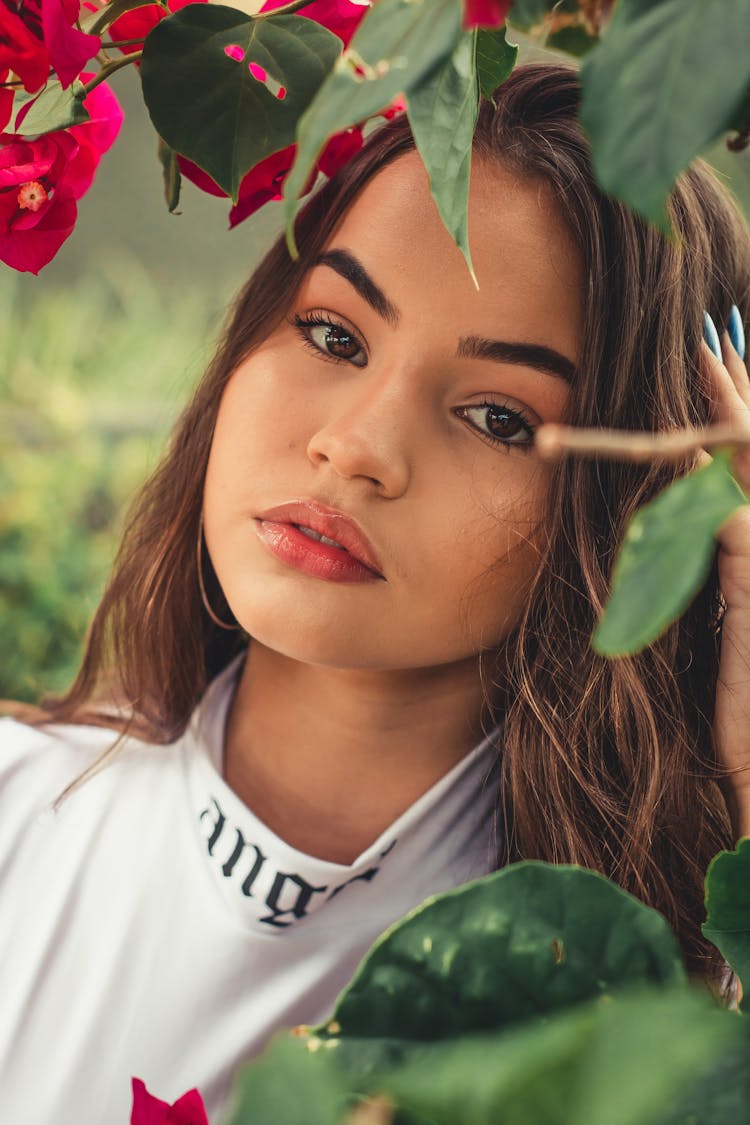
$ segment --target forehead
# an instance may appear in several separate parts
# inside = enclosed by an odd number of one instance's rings
[[[406,318],[426,316],[466,331],[512,331],[514,339],[550,343],[572,359],[578,358],[583,308],[583,271],[580,253],[548,184],[523,178],[495,163],[473,158],[469,206],[469,241],[478,287],[474,284],[462,255],[445,228],[430,193],[429,181],[419,156],[413,152],[399,158],[372,178],[342,219],[328,245],[351,250]],[[553,339],[541,339],[539,333],[552,333]]]

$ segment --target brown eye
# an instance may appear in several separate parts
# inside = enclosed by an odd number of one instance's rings
[[[495,403],[486,402],[475,406],[467,406],[459,408],[456,413],[489,440],[501,446],[515,445],[528,450],[533,442],[534,427],[521,410]]]
[[[367,363],[367,355],[358,336],[344,325],[322,314],[314,313],[306,318],[295,316],[293,323],[300,333],[304,342],[314,350],[334,361],[340,361],[358,367],[365,367]]]
[[[324,345],[329,352],[339,358],[351,360],[356,356],[360,349],[360,345],[354,336],[341,326],[330,325],[316,328],[310,333],[317,344],[320,335],[324,336]]]
[[[485,424],[490,434],[500,440],[509,441],[518,438],[519,434],[527,432],[527,428],[518,414],[505,408],[491,407],[486,409]]]

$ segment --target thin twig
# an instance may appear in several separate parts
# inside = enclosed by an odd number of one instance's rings
[[[590,429],[551,424],[541,426],[536,435],[535,448],[544,460],[558,460],[569,456],[610,460],[623,460],[637,462],[664,461],[679,461],[691,453],[723,447],[750,448],[750,430],[727,422],[700,429],[690,429],[657,433],[625,431],[609,429]]]
[[[139,50],[108,63],[99,73],[84,86],[84,93],[88,94],[97,86],[108,79],[110,75],[130,64],[139,61],[142,57],[143,51]]]
[[[142,46],[145,40],[143,36],[138,38],[126,39],[108,42],[102,41],[102,47],[108,49],[119,49],[130,46]]]

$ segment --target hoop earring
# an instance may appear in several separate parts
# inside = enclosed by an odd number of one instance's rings
[[[236,631],[240,628],[237,623],[230,624],[221,620],[213,610],[208,600],[203,577],[203,543],[204,539],[203,528],[203,515],[201,510],[196,548],[197,577],[202,604],[212,622],[222,629],[229,631]]]

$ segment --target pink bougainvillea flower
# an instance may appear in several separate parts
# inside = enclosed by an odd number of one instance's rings
[[[72,231],[77,217],[77,205],[71,191],[62,183],[66,166],[78,150],[77,142],[63,130],[31,140],[6,134],[0,135],[0,260],[17,270],[36,273],[51,260]]]
[[[88,94],[84,101],[84,105],[90,116],[90,121],[69,128],[67,132],[78,142],[78,150],[69,163],[65,175],[65,180],[77,200],[90,188],[101,157],[113,144],[120,130],[124,117],[122,109],[115,95],[106,83],[101,83]],[[85,83],[92,75],[84,73],[80,76]]]
[[[371,0],[315,0],[299,11],[298,15],[311,19],[325,27],[342,39],[344,46],[348,44],[369,7]],[[260,10],[264,12],[271,11],[286,4],[289,0],[267,0]]]
[[[296,145],[290,145],[266,158],[249,171],[244,177],[241,185],[237,204],[232,207],[229,214],[229,225],[232,229],[267,202],[282,198],[283,184],[293,164],[296,150]]]
[[[354,126],[333,136],[327,143],[317,162],[318,169],[330,178],[336,171],[350,160],[363,147],[363,136],[361,128]]]
[[[168,0],[168,11],[156,4],[147,4],[134,10],[123,14],[111,24],[109,30],[113,40],[144,40],[152,29],[164,18],[193,2],[207,2],[207,0]],[[124,54],[132,53],[140,49],[138,43],[120,48]]]
[[[24,7],[25,20],[16,11],[16,5],[9,0],[0,0],[0,75],[6,75],[10,71],[17,75],[28,92],[35,92],[46,82],[50,69],[49,53],[42,39],[40,26],[35,34],[36,24],[33,18],[33,12],[27,12]]]
[[[48,49],[51,64],[61,82],[62,88],[67,88],[78,76],[87,62],[96,55],[101,48],[101,38],[81,32],[74,25],[79,18],[80,8],[79,0],[41,0],[41,22],[44,42]]]
[[[114,141],[122,121],[122,112],[113,93],[102,83],[88,95],[84,103],[91,116],[91,122],[31,139],[11,134],[0,134],[0,260],[17,270],[37,274],[55,255],[72,232],[77,218],[77,200],[89,189],[101,155]],[[23,114],[19,114],[17,129],[21,127]]]
[[[133,1100],[130,1125],[209,1125],[204,1103],[197,1089],[192,1089],[171,1105],[149,1093],[144,1083],[139,1079],[133,1078],[132,1082]]]
[[[4,130],[12,115],[12,111],[14,94],[12,89],[0,87],[0,133]],[[9,72],[0,70],[0,84],[7,80]]]
[[[465,28],[480,27],[494,28],[503,25],[512,6],[513,0],[464,0],[464,15],[463,24]]]

